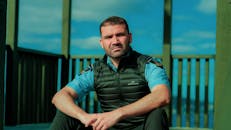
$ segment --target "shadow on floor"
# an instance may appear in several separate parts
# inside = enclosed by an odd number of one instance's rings
[[[49,130],[50,123],[45,123],[43,124],[26,124],[14,126],[4,126],[4,130]]]

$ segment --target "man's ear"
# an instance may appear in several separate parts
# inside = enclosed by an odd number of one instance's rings
[[[132,33],[129,33],[129,42],[131,45],[132,41]]]
[[[101,38],[99,42],[101,47],[104,48],[103,45],[102,40]]]

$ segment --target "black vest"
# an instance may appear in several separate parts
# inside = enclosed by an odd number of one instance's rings
[[[107,65],[107,59],[106,55],[102,60],[98,61],[93,65],[94,71],[94,80],[95,90],[97,94],[98,100],[100,101],[103,112],[106,112],[111,111],[122,106],[124,106],[134,102],[138,100],[149,93],[150,93],[150,89],[149,89],[147,81],[145,79],[145,67],[146,63],[150,60],[151,57],[143,55],[134,51],[131,51],[129,56],[122,58],[116,72],[112,70],[112,68]],[[128,128],[132,126],[138,125],[144,121],[144,117],[145,115],[141,116],[133,117],[123,120],[114,126],[115,128],[124,129],[124,127]]]

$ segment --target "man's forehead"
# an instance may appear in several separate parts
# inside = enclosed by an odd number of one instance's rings
[[[125,24],[111,24],[109,23],[104,25],[100,28],[111,27],[126,27]]]
[[[126,26],[122,24],[115,24],[117,25],[112,25],[102,26],[101,29],[102,32],[106,31],[107,32],[120,31],[124,31],[122,32],[126,31]]]

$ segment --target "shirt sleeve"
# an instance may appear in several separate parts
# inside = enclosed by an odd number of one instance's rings
[[[87,69],[80,74],[76,75],[74,79],[65,86],[67,86],[71,88],[77,93],[78,97],[78,99],[79,101],[91,91],[95,90],[94,89],[94,85],[93,87],[94,81],[94,73],[92,69]]]
[[[169,80],[166,73],[165,69],[156,65],[156,64],[149,62],[148,62],[145,67],[145,77],[148,83],[148,85],[151,91],[156,85],[163,84],[164,84],[168,86],[169,89],[170,87],[170,85]]]

